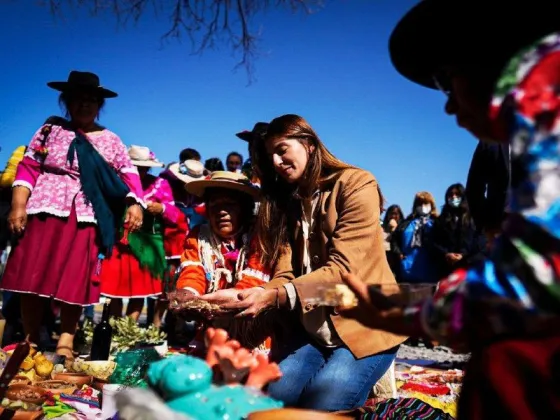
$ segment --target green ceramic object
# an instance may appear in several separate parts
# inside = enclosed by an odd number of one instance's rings
[[[260,390],[237,385],[216,386],[212,384],[212,371],[204,360],[188,356],[181,355],[168,358],[152,364],[148,369],[147,378],[148,384],[159,392],[169,407],[175,411],[185,414],[197,420],[241,420],[247,417],[252,412],[264,410],[282,408],[282,403],[264,395]]]
[[[154,348],[144,348],[146,349],[141,349],[118,353],[115,359],[117,366],[115,370],[109,379],[109,382],[115,384],[121,384],[126,386],[146,388],[147,385],[145,377],[150,363],[155,362],[161,359],[160,356]]]

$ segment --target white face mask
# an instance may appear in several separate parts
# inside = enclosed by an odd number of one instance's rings
[[[416,210],[419,215],[424,216],[431,214],[432,208],[430,204],[423,204],[425,205],[417,206]]]

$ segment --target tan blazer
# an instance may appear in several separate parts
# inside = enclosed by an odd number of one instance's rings
[[[285,250],[277,262],[272,280],[264,287],[269,288],[276,288],[290,281],[294,284],[301,302],[313,291],[313,287],[306,286],[331,282],[342,283],[342,274],[353,273],[368,284],[396,283],[386,258],[383,233],[380,223],[380,197],[376,180],[369,172],[359,169],[346,169],[327,179],[321,186],[313,230],[309,235],[309,250],[313,271],[306,275],[300,276],[303,256],[303,238],[300,221],[296,223],[290,249]],[[377,330],[370,329],[353,320],[343,318],[333,312],[330,316],[339,336],[357,358],[369,356],[389,349],[403,342],[406,338]],[[315,305],[306,305],[298,308],[305,313],[315,309]]]

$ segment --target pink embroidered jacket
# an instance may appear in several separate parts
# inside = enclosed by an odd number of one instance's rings
[[[162,219],[166,225],[175,225],[179,217],[180,210],[175,205],[172,190],[167,180],[148,174],[144,183],[145,187],[143,192],[145,203],[154,202],[162,204],[163,208]]]
[[[67,155],[71,143],[75,136],[74,132],[54,124],[45,145],[47,151],[41,150],[42,126],[34,135],[23,159],[18,166],[15,180],[12,186],[23,186],[29,189],[31,193],[27,205],[27,211],[29,215],[45,213],[60,217],[69,217],[74,202],[78,222],[96,223],[92,205],[88,203],[82,190],[79,174],[78,160],[76,156],[71,167],[68,162]],[[115,170],[131,191],[127,197],[131,197],[144,207],[143,192],[137,169],[132,165],[125,146],[117,135],[105,129],[97,132],[88,133],[88,139],[97,150]]]

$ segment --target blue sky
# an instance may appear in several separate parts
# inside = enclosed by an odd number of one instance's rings
[[[145,16],[138,24],[120,28],[111,15],[92,17],[85,12],[67,10],[64,20],[53,19],[47,9],[30,0],[9,0],[0,4],[0,45],[2,68],[0,80],[0,166],[16,146],[26,143],[48,115],[60,114],[56,92],[46,87],[46,81],[66,80],[69,70],[90,70],[100,75],[102,84],[119,92],[119,98],[109,101],[100,121],[119,135],[125,143],[149,146],[164,162],[176,161],[181,148],[194,147],[206,158],[217,156],[223,159],[232,149],[247,155],[246,144],[235,137],[234,132],[252,128],[255,121],[267,121],[286,113],[298,113],[307,119],[330,150],[341,159],[370,171],[376,176],[390,204],[399,203],[409,212],[414,193],[423,189],[432,192],[440,206],[446,187],[454,182],[464,182],[476,141],[443,112],[445,98],[441,93],[416,86],[400,76],[391,66],[387,45],[390,32],[397,21],[416,0],[328,0],[322,9],[311,15],[294,15],[288,10],[272,10],[254,17],[253,28],[261,32],[260,57],[256,63],[256,81],[248,86],[244,70],[233,71],[238,58],[225,45],[200,56],[191,56],[189,43],[170,42],[162,47],[160,37],[170,25],[165,16]]]

